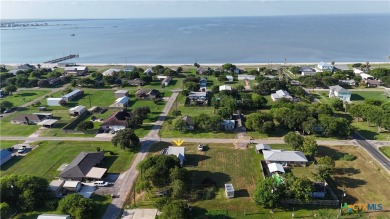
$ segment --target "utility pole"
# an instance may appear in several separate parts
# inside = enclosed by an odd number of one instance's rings
[[[91,109],[91,94],[87,95],[89,96],[89,103]]]
[[[134,203],[134,206],[136,206],[136,188],[135,190],[136,185],[134,182],[133,188],[133,192],[134,196],[133,194],[134,201],[133,199]]]

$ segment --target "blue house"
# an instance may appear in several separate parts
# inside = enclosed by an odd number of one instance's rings
[[[12,158],[12,153],[6,149],[1,149],[0,152],[0,166],[2,165]]]

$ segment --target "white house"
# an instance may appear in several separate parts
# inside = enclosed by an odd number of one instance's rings
[[[69,114],[73,116],[78,116],[82,114],[87,111],[86,107],[84,106],[79,105],[69,109]]]
[[[122,96],[124,97],[117,98],[113,104],[110,106],[115,107],[126,107],[129,101],[129,97],[127,96]]]
[[[360,76],[362,80],[367,81],[368,79],[373,80],[374,80],[374,77],[371,75],[364,73],[362,73],[358,76]]]
[[[338,85],[334,85],[336,86],[330,86],[329,89],[329,98],[339,98],[340,100],[350,102],[351,94],[349,91]]]
[[[271,146],[267,144],[256,144],[256,151],[259,153],[261,153],[265,150],[271,150]]]
[[[219,91],[228,90],[232,90],[231,86],[227,85],[221,85],[223,86],[219,86]]]
[[[233,82],[234,79],[233,76],[229,75],[225,77],[228,79],[228,82]]]
[[[362,70],[357,68],[353,68],[353,71],[355,75],[359,75],[363,73],[365,72],[363,71]]]
[[[256,76],[254,75],[238,75],[238,79],[239,81],[242,80],[255,80]]]
[[[165,86],[168,86],[172,79],[172,78],[173,77],[169,76],[164,79],[163,80],[161,83],[162,84]]]
[[[47,105],[50,106],[61,106],[60,104],[60,100],[61,102],[62,98],[47,98]]]
[[[180,161],[181,166],[183,166],[185,159],[185,148],[184,146],[180,147],[174,146],[169,146],[168,148],[164,149],[162,153],[166,155],[175,155]]]
[[[107,70],[102,73],[103,76],[113,76],[114,74],[114,73],[122,71],[119,69],[111,68]]]
[[[38,216],[37,219],[71,219],[71,216],[69,215],[65,215],[49,214],[42,214]]]
[[[223,129],[226,131],[231,131],[235,129],[235,120],[224,120],[220,123],[222,128]]]
[[[303,76],[311,76],[317,73],[312,67],[307,66],[304,66],[300,67],[298,71],[302,73],[300,74]]]
[[[280,99],[285,98],[283,99],[293,100],[293,98],[287,91],[283,90],[280,90],[276,91],[276,93],[271,94],[271,97],[273,101],[276,101]]]
[[[330,63],[320,62],[317,66],[318,69],[323,70],[327,70],[332,71],[333,67]]]

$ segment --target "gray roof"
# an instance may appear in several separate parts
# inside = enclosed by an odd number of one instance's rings
[[[281,152],[275,151],[263,151],[264,157],[264,159],[267,161],[282,162],[308,162],[307,158],[305,156],[302,152],[298,151],[279,151]]]
[[[101,124],[100,126],[126,126],[127,122],[127,119],[131,117],[131,116],[128,112],[124,111],[119,111],[115,113],[114,113],[102,123]]]
[[[28,114],[22,114],[20,115],[19,115],[12,119],[12,121],[26,122],[33,121],[41,121],[45,119],[47,117],[44,115]]]
[[[349,91],[338,85],[334,85],[336,86],[330,86],[329,89],[336,92],[341,93],[350,93]]]
[[[188,125],[194,125],[194,123],[192,117],[188,116],[184,116],[183,119]]]
[[[256,146],[256,150],[270,150],[271,148],[271,146],[267,144],[257,144]]]
[[[165,154],[168,155],[174,155],[178,157],[182,165],[183,161],[184,163],[185,157],[185,147],[179,147],[173,146],[169,146]]]
[[[128,90],[118,90],[114,93],[117,94],[127,94],[128,92]]]
[[[102,161],[104,157],[104,152],[81,152],[61,173],[59,176],[63,178],[84,178],[91,169]]]
[[[72,96],[81,92],[81,90],[77,89],[63,96],[63,98],[67,98]]]

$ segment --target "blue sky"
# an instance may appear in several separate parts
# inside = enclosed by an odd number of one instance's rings
[[[233,1],[219,0],[182,0],[178,1],[168,0],[153,1],[149,0],[137,1],[133,0],[111,1],[96,0],[66,1],[52,0],[48,1],[28,0],[23,1],[13,0],[0,0],[1,19],[21,19],[42,18],[47,19],[64,18],[68,19],[85,18],[122,18],[189,17],[214,17],[237,16],[267,16],[290,15],[325,14],[359,14],[390,13],[390,0],[374,1],[366,1],[346,0],[342,1],[332,0],[325,1],[315,0],[298,1],[294,0],[254,0],[250,1],[246,0],[237,0]]]

